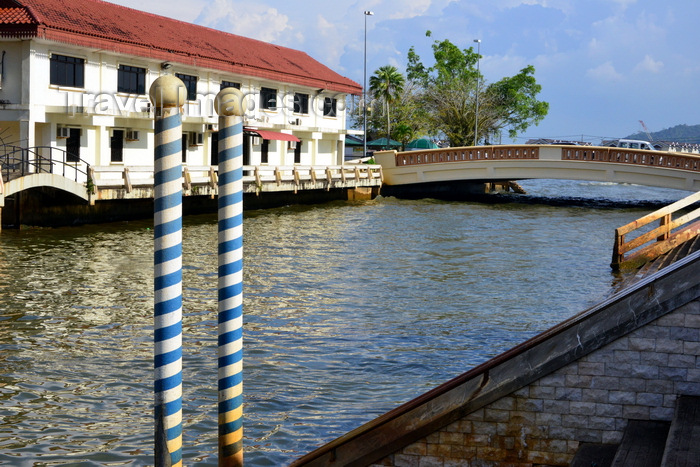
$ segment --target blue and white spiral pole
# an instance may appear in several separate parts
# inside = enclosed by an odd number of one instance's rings
[[[154,463],[155,467],[172,466],[182,466],[182,181],[181,152],[182,122],[181,109],[186,97],[184,82],[171,75],[164,75],[155,80],[149,92],[155,111],[154,225],[154,410],[155,426]]]
[[[242,383],[243,319],[242,309],[243,211],[242,153],[244,96],[237,88],[225,88],[215,97],[215,106],[219,115],[218,214],[218,405],[219,467],[239,467],[243,465]]]

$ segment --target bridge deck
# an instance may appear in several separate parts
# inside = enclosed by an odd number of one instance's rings
[[[375,160],[384,168],[386,185],[397,186],[456,181],[507,181],[527,179],[566,179],[638,184],[684,190],[700,191],[700,155],[684,153],[627,149],[608,147],[548,145],[509,145],[435,149],[405,152],[387,151],[375,153]]]

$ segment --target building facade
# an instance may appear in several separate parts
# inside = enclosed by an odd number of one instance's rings
[[[348,95],[362,92],[358,84],[336,73],[302,52],[154,15],[96,0],[73,0],[69,3],[52,0],[0,1],[0,141],[3,145],[37,149],[29,154],[59,153],[69,162],[94,166],[153,166],[154,130],[153,115],[148,95],[150,85],[162,74],[173,74],[182,80],[188,95],[183,112],[182,162],[188,166],[217,165],[218,117],[214,109],[214,98],[221,89],[231,86],[239,88],[247,97],[247,109],[244,119],[244,165],[338,165],[343,163]]]

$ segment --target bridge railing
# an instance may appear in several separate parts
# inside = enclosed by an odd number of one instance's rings
[[[562,148],[562,160],[571,160],[593,162],[608,162],[646,166],[650,166],[693,171],[700,171],[700,159],[697,155],[673,153],[668,152],[630,149],[599,147],[588,147],[584,148]]]
[[[90,164],[62,149],[49,146],[42,146],[27,148],[6,145],[2,147],[3,152],[0,156],[0,171],[3,181],[7,182],[12,179],[36,173],[49,173],[59,175],[77,182],[87,181]]]
[[[692,222],[700,217],[700,207],[673,219],[673,216],[700,200],[700,192],[698,192],[623,226],[616,229],[611,266],[614,270],[639,267],[645,263],[665,253],[700,234],[700,221]],[[627,236],[636,231],[643,231],[632,240],[627,240]],[[659,220],[659,227],[649,229],[648,225]]]
[[[548,155],[552,150],[560,152],[560,160],[569,161],[604,162],[668,168],[700,172],[700,156],[692,154],[619,148],[614,147],[539,145],[505,145],[503,146],[484,146],[447,148],[401,152],[392,151],[396,167],[441,163],[525,159],[535,160],[539,159],[542,151],[547,149]]]
[[[514,146],[487,146],[447,148],[401,152],[395,153],[395,163],[397,167],[403,166],[451,162],[459,162],[493,160],[530,159],[539,159],[539,146],[535,146],[513,145]]]

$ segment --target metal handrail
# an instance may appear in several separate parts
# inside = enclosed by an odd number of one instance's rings
[[[11,179],[37,173],[50,173],[60,175],[78,182],[83,178],[88,180],[90,164],[86,161],[62,149],[51,146],[39,146],[28,148],[5,145],[3,149],[3,154],[0,154],[0,171],[3,181],[7,183]],[[70,155],[76,160],[68,161]],[[55,153],[59,153],[59,157],[54,157]],[[43,154],[48,152],[48,157]]]

